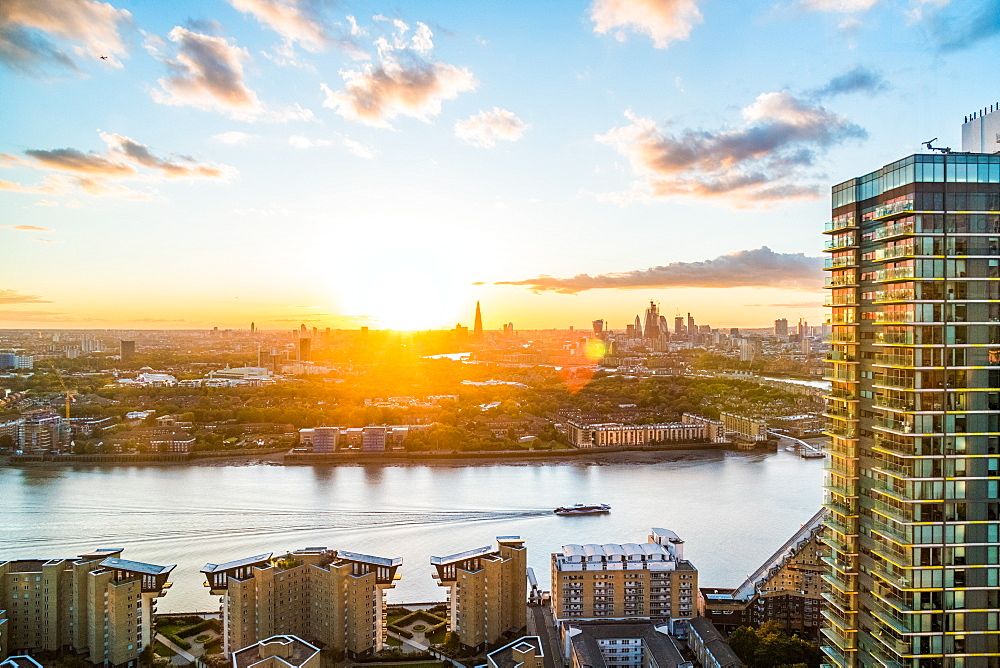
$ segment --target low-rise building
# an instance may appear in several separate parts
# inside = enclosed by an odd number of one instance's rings
[[[524,636],[487,654],[487,668],[544,668],[544,652],[541,638],[537,636]]]
[[[56,451],[64,440],[65,427],[63,419],[58,413],[47,409],[38,409],[25,412],[22,416],[17,442],[17,447],[27,454],[43,454]]]
[[[567,436],[572,444],[579,448],[628,446],[667,443],[696,443],[701,442],[720,443],[725,441],[723,430],[720,422],[685,413],[683,422],[646,424],[630,424],[618,422],[605,422],[601,423],[578,420],[569,420],[565,422]]]
[[[740,440],[752,442],[758,442],[767,440],[768,434],[767,435],[768,428],[766,420],[762,418],[738,415],[729,413],[721,413],[720,416],[727,433]]]
[[[320,668],[321,662],[320,648],[293,635],[276,635],[232,653],[232,668]]]
[[[556,620],[633,619],[648,619],[665,624],[675,633],[683,633],[690,619],[695,615],[698,580],[697,569],[684,557],[683,542],[672,530],[653,528],[646,543],[564,545],[562,551],[551,555],[552,611]]]
[[[435,567],[435,576],[440,586],[449,588],[449,627],[458,637],[462,645],[469,648],[482,649],[521,634],[526,627],[527,583],[527,549],[520,536],[499,536],[495,550],[488,546],[442,557],[431,557],[431,565]]]
[[[694,654],[702,668],[746,668],[744,664],[732,649],[726,639],[707,617],[696,617],[691,622],[687,636],[687,644],[690,651]]]
[[[311,441],[312,451],[316,453],[327,454],[334,453],[337,449],[340,427],[327,427],[317,427],[312,430]]]
[[[222,597],[224,653],[228,654],[275,635],[288,634],[357,657],[373,653],[383,648],[385,594],[395,583],[402,558],[386,558],[314,546],[275,557],[268,553],[221,564],[207,564],[203,569],[211,593]]]
[[[822,508],[741,584],[734,589],[704,588],[699,591],[699,613],[711,620],[717,628],[728,634],[740,626],[759,626],[769,621],[775,621],[788,631],[809,638],[818,638],[822,619],[821,614],[824,603],[823,558],[825,550],[822,540],[822,522],[827,512]]]
[[[65,647],[87,656],[90,663],[113,666],[133,665],[143,648],[152,642],[151,621],[156,599],[164,594],[169,586],[167,579],[174,566],[160,566],[121,559],[122,548],[96,550],[73,559],[38,559],[0,562],[0,610],[0,635],[6,636],[0,647],[5,654],[25,654],[60,650]]]
[[[685,660],[670,635],[669,625],[655,624],[648,621],[603,621],[567,621],[560,624],[560,638],[564,654],[565,664],[571,668],[692,668],[692,663]]]
[[[366,426],[362,432],[362,450],[365,452],[380,452],[384,451],[386,446],[387,428],[383,426]],[[315,432],[313,437],[315,443]]]

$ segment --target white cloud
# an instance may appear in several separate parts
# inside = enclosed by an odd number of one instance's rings
[[[378,37],[374,42],[377,50],[377,63],[370,63],[358,69],[340,71],[345,84],[344,90],[335,92],[325,84],[320,85],[326,96],[323,105],[346,119],[376,127],[391,128],[390,121],[401,115],[417,118],[429,123],[429,117],[440,113],[443,100],[455,99],[460,93],[473,90],[477,84],[469,69],[434,61],[429,58],[433,46],[432,31],[424,24],[418,22],[416,31],[410,37],[408,25],[397,19],[391,22],[395,29],[391,34]]]
[[[211,136],[213,139],[219,142],[232,145],[245,145],[251,139],[257,137],[254,135],[239,131],[229,131]]]
[[[656,48],[667,48],[671,42],[687,39],[694,26],[702,22],[703,18],[698,6],[699,0],[595,0],[590,8],[590,17],[594,24],[594,31],[600,34],[612,33],[618,41],[625,41],[629,31],[647,35],[652,39]]]
[[[102,55],[108,59],[99,61],[115,67],[123,67],[119,59],[127,55],[127,49],[119,29],[131,23],[131,15],[128,11],[97,0],[1,0],[0,5],[0,63],[29,74],[37,74],[52,65],[76,69],[76,60],[98,61]],[[52,36],[72,45],[73,58],[46,38]]]
[[[289,138],[289,144],[298,149],[307,149],[317,147],[328,146],[333,144],[331,140],[311,139],[301,135],[294,135]]]
[[[492,111],[482,111],[463,121],[456,122],[454,129],[457,137],[472,145],[485,148],[493,148],[498,141],[518,141],[523,135],[528,126],[512,112],[495,106]]]

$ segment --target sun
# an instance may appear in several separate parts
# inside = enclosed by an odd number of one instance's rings
[[[365,320],[374,328],[410,331],[441,328],[454,326],[463,311],[468,305],[467,289],[454,279],[414,270],[388,269],[381,272],[369,271],[367,280],[356,282],[348,288],[339,290],[340,301],[346,314]]]

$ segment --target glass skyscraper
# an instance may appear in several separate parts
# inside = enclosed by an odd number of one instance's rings
[[[831,666],[980,667],[1000,665],[1000,295],[1000,154],[929,152],[908,157],[832,187],[832,218],[825,229],[832,347],[828,374],[831,386],[826,409],[830,442],[825,486],[827,562],[824,650]]]

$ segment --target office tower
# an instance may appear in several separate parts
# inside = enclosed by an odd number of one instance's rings
[[[324,427],[317,427],[313,430],[312,443],[312,449],[313,453],[329,454],[333,453],[337,450],[338,440],[340,432],[340,427]]]
[[[698,331],[695,324],[695,320],[691,314],[687,312],[687,330],[689,335],[693,335]]]
[[[659,317],[659,331],[662,336],[669,338],[669,327],[665,316],[661,314]]]
[[[801,354],[805,355],[809,355],[812,351],[812,339],[808,337],[803,337],[800,342],[800,350]]]
[[[25,654],[54,651],[67,647],[86,657],[91,664],[119,666],[133,665],[143,648],[152,642],[151,623],[154,599],[166,593],[167,579],[174,566],[160,566],[121,559],[122,548],[96,550],[73,559],[36,559],[0,561],[0,601],[7,611],[0,610],[0,634],[6,637],[0,648],[11,654]]]
[[[684,320],[683,316],[677,315],[675,318],[674,331],[676,335],[681,336],[685,335],[685,329]]]
[[[827,409],[830,443],[826,486],[827,528],[825,540],[831,549],[826,576],[830,589],[824,647],[830,663],[837,666],[930,666],[976,668],[994,665],[1000,650],[1000,547],[998,503],[1000,448],[1000,243],[1000,155],[930,152],[913,155],[832,187],[832,219],[826,225],[832,332]]]
[[[797,328],[797,333],[800,339],[807,335],[808,329],[808,324],[801,318],[799,318]]]
[[[317,547],[303,549],[272,558],[272,552],[221,564],[207,564],[203,569],[211,595],[222,596],[223,632],[223,650],[227,655],[278,634],[293,634],[308,642],[345,652],[352,658],[373,653],[383,648],[385,593],[394,585],[401,558],[387,558]]]
[[[636,314],[633,326],[633,331],[635,339],[639,339],[643,338],[643,330],[642,323],[638,314],[637,316]]]
[[[255,322],[252,321],[251,324],[250,329],[250,333],[253,334],[255,333]]]
[[[480,303],[477,299],[474,323],[474,336],[476,340],[481,340],[483,337],[483,327]]]
[[[435,578],[440,586],[449,588],[449,629],[457,635],[461,644],[469,648],[481,649],[497,643],[507,634],[519,634],[526,628],[527,576],[527,549],[519,536],[499,536],[496,550],[488,546],[443,557],[431,557],[431,565],[435,567]]]
[[[133,340],[126,341],[121,339],[120,344],[120,356],[119,354],[120,361],[125,362],[131,361],[135,357],[136,351],[136,342]]]
[[[659,338],[659,315],[657,306],[652,299],[645,312],[645,318],[643,330],[643,337],[647,340],[654,341]]]
[[[626,339],[631,340],[636,338],[635,329],[635,324],[630,324],[626,326],[626,330],[625,335]]]
[[[684,557],[683,541],[671,530],[654,528],[645,543],[564,545],[561,552],[551,554],[552,611],[556,621],[571,620],[640,618],[669,624],[673,633],[683,633],[696,611],[697,571]]]
[[[604,320],[599,319],[592,321],[592,325],[593,331],[596,337],[601,338],[603,337],[604,327]]]
[[[367,452],[381,452],[385,450],[387,430],[385,426],[368,426],[363,428],[362,433],[362,451]]]
[[[311,361],[311,338],[299,338],[298,353],[298,361]]]
[[[788,333],[788,323],[787,319],[783,318],[774,321],[774,332],[776,337],[787,337]]]

